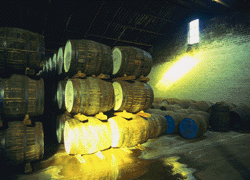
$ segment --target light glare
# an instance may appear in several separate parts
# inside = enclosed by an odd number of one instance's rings
[[[173,85],[174,81],[175,82],[182,77],[198,64],[200,61],[197,59],[187,56],[184,57],[173,65],[166,73],[163,77],[156,85],[157,88],[167,88]]]

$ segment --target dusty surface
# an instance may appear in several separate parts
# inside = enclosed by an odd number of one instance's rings
[[[204,180],[229,179],[235,179],[239,180],[248,179],[248,175],[250,171],[250,155],[249,146],[250,135],[231,131],[226,133],[212,132],[209,131],[198,139],[191,140],[185,139],[177,134],[173,135],[165,135],[155,139],[150,139],[141,146],[146,148],[142,151],[136,148],[124,149],[111,149],[92,155],[84,155],[79,157],[73,156],[69,156],[65,151],[63,145],[52,145],[46,147],[46,155],[44,160],[36,163],[32,163],[33,171],[31,174],[25,175],[21,173],[20,166],[17,167],[20,169],[12,169],[12,173],[7,173],[10,169],[5,171],[4,179],[18,179],[22,180],[39,179],[118,179],[149,179],[171,179],[175,180],[180,179],[200,179]]]

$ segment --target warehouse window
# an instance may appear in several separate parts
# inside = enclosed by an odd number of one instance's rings
[[[194,44],[199,42],[199,19],[198,19],[191,21],[189,24],[189,33],[188,44]]]

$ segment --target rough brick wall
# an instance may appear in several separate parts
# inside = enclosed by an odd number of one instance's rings
[[[150,80],[149,84],[153,87],[155,97],[177,98],[182,99],[206,100],[214,102],[221,101],[229,101],[239,105],[243,103],[250,105],[249,99],[250,93],[250,22],[240,15],[234,15],[230,17],[216,17],[211,19],[205,23],[203,22],[204,27],[200,32],[200,41],[198,49],[195,50],[193,56],[200,61],[191,71],[177,81],[170,88],[157,88],[156,85],[165,73],[169,67],[185,55],[187,47],[187,25],[182,26],[186,28],[180,28],[172,37],[171,41],[168,39],[164,39],[154,47],[151,50],[154,60],[154,65],[150,74],[149,75]]]

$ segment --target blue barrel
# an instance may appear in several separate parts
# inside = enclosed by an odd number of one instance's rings
[[[181,121],[179,127],[181,135],[186,138],[189,139],[197,138],[204,134],[207,130],[209,125],[208,122],[208,117],[206,117],[200,114],[190,114],[189,116]]]
[[[168,134],[170,134],[178,132],[179,123],[186,117],[189,115],[185,113],[178,113],[170,111],[162,111],[162,113],[164,116],[167,122],[167,129],[165,133]]]

